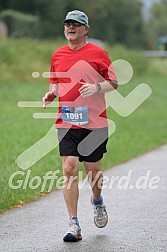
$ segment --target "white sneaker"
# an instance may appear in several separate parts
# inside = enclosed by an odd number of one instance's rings
[[[81,228],[80,227],[76,222],[75,220],[71,219],[70,218],[69,223],[68,230],[64,237],[63,236],[63,241],[66,242],[76,242],[80,240],[82,240],[81,232]]]
[[[108,222],[108,217],[106,209],[106,206],[104,204],[100,205],[94,205],[92,202],[92,196],[91,198],[91,202],[93,206],[94,210],[94,221],[95,225],[99,228],[102,228],[106,226]]]

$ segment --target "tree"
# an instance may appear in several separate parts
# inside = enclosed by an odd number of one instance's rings
[[[149,21],[147,25],[148,27],[149,36],[151,41],[152,47],[156,46],[155,45],[155,41],[156,41],[158,37],[163,36],[167,36],[167,0],[161,0],[153,5],[151,11],[151,16]]]
[[[98,0],[94,1],[86,0],[80,0],[78,3],[78,7],[79,7],[86,11],[86,12],[90,18],[90,24],[92,28],[90,35],[97,38],[108,41],[113,44],[114,43],[118,43],[126,45],[128,47],[140,47],[144,46],[147,36],[144,27],[144,22],[141,15],[142,11],[142,5],[139,1],[135,0],[103,0],[104,1]]]
[[[75,0],[30,0],[29,1],[23,0],[8,0],[4,1],[0,0],[0,5],[1,9],[12,9],[28,14],[32,14],[38,17],[41,25],[40,29],[41,31],[40,33],[43,38],[55,38],[63,36],[63,21],[67,12],[71,10],[78,9],[86,12],[89,18],[91,28],[89,36],[92,37],[107,41],[112,44],[117,43],[123,44],[128,47],[141,47],[145,44],[147,36],[144,29],[144,24],[141,13],[142,6],[139,0],[80,0],[81,1]]]

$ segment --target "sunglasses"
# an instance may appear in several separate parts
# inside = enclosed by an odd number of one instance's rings
[[[65,21],[64,26],[69,27],[72,25],[74,27],[79,27],[83,25],[83,24],[76,22],[66,22]]]

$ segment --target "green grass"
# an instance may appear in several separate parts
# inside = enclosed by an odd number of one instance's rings
[[[20,188],[16,190],[10,189],[8,185],[8,180],[12,173],[21,170],[15,163],[16,158],[20,154],[34,143],[44,136],[54,123],[53,119],[44,120],[40,119],[33,119],[32,114],[35,112],[43,112],[43,108],[21,108],[17,107],[17,101],[40,101],[48,87],[48,80],[38,79],[34,79],[30,76],[32,71],[48,71],[49,67],[49,62],[52,51],[60,45],[57,43],[55,47],[54,42],[40,43],[36,41],[18,40],[20,41],[1,41],[0,46],[4,51],[2,52],[3,58],[0,70],[2,78],[0,85],[0,98],[1,104],[0,108],[1,118],[0,130],[1,134],[0,157],[0,211],[3,211],[22,202],[26,202],[36,199],[41,195],[40,188],[33,190],[28,187],[25,189]],[[132,60],[136,71],[131,82],[119,88],[119,90],[123,95],[127,95],[134,87],[143,82],[149,84],[153,91],[152,95],[132,114],[127,117],[120,117],[113,109],[108,109],[108,116],[116,123],[117,128],[113,136],[109,139],[108,148],[108,152],[105,156],[103,162],[103,169],[109,168],[133,158],[167,143],[167,112],[166,108],[167,102],[166,82],[167,76],[166,70],[167,60],[146,60],[146,69],[141,70],[137,63],[143,60],[133,51],[133,57],[128,56],[130,61]],[[58,149],[55,149],[31,167],[31,174],[30,178],[37,176],[43,177],[49,171],[61,170],[61,160],[58,154]],[[14,182],[16,184],[18,179],[25,180],[26,170],[24,176],[18,175]],[[113,56],[113,59],[120,58],[118,49]],[[56,112],[55,108],[47,108],[47,112]],[[8,47],[10,52],[5,52],[4,46],[5,42]],[[26,51],[23,57],[20,50]],[[124,55],[129,55],[126,50]],[[24,60],[28,57],[28,63]],[[46,191],[47,191],[49,184],[47,184]],[[19,49],[14,51],[14,47]],[[80,169],[84,169],[81,164]],[[34,69],[33,65],[38,66]],[[53,190],[57,189],[54,185]],[[4,55],[7,54],[6,59]],[[8,71],[3,70],[8,69]]]

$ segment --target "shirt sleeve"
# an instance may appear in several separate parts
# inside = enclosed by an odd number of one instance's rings
[[[54,84],[58,82],[55,80],[57,80],[54,68],[54,55],[52,55],[52,57],[50,67],[50,84]]]
[[[105,51],[104,50],[100,57],[100,61],[99,66],[100,74],[105,80],[109,80],[113,81],[111,80],[117,81],[117,77],[113,67],[112,64],[112,63],[109,57],[107,52]]]

